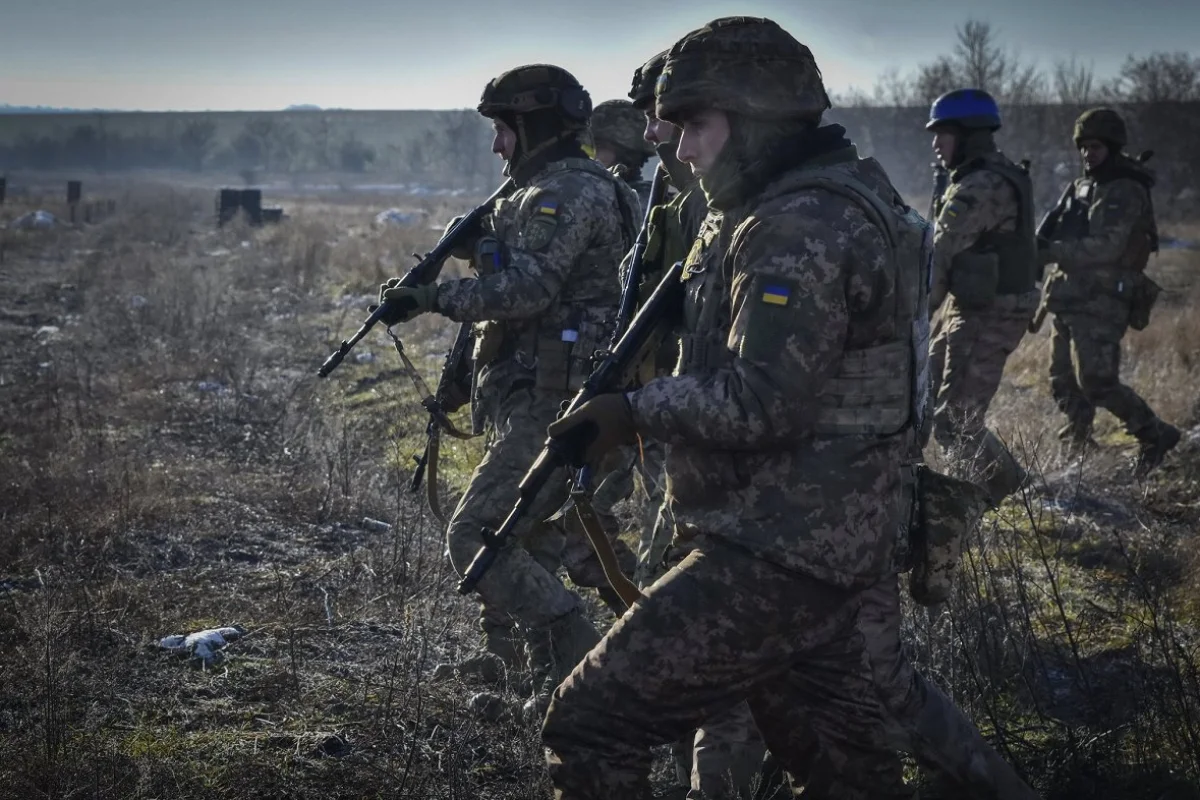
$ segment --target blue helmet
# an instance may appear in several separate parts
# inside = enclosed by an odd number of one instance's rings
[[[1001,128],[1001,120],[998,106],[994,98],[987,92],[977,89],[968,88],[953,91],[943,94],[934,101],[930,110],[930,119],[925,128],[930,129],[942,125],[955,125],[969,129],[982,129],[995,130]]]

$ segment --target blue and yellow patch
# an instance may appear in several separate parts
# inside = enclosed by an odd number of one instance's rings
[[[546,200],[539,203],[535,212],[542,214],[553,216],[557,215],[557,202],[550,200]]]
[[[783,306],[787,304],[790,298],[790,288],[784,285],[776,284],[768,284],[763,287],[763,292],[760,300],[766,304]]]

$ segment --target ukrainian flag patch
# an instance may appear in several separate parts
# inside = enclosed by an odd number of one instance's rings
[[[557,215],[557,202],[552,200],[547,200],[540,203],[537,208],[537,213],[553,216]]]
[[[788,302],[790,297],[790,288],[785,285],[777,284],[768,284],[763,287],[763,292],[761,298],[765,304],[785,306]]]

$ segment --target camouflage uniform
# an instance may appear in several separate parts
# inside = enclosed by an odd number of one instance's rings
[[[639,209],[638,220],[640,221],[648,204],[651,184],[643,178],[643,168],[650,157],[654,155],[654,150],[643,136],[645,122],[641,111],[628,100],[616,99],[603,102],[596,106],[590,124],[591,135],[596,145],[607,147],[616,159],[613,163],[604,163],[633,188],[639,198]]]
[[[1039,301],[1035,286],[1036,254],[1031,183],[1027,174],[995,149],[992,130],[999,125],[999,113],[977,128],[955,115],[935,111],[949,98],[952,110],[954,100],[969,92],[992,99],[978,90],[962,90],[940,97],[928,127],[935,130],[950,126],[957,132],[957,148],[947,190],[935,203],[934,304],[949,292],[935,325],[931,355],[931,374],[935,393],[934,434],[943,447],[963,460],[968,477],[988,486],[994,504],[1018,488],[1026,476],[1007,449],[983,423],[987,409],[1000,384],[1005,363],[1022,339]]]
[[[1145,475],[1180,440],[1179,430],[1159,419],[1143,399],[1120,380],[1120,342],[1130,324],[1132,310],[1143,301],[1151,285],[1144,273],[1151,252],[1157,251],[1157,233],[1150,192],[1155,180],[1148,170],[1119,151],[1126,144],[1123,120],[1108,108],[1084,112],[1075,126],[1076,145],[1090,138],[1107,143],[1110,154],[1106,161],[1075,182],[1062,208],[1056,210],[1057,219],[1042,253],[1042,261],[1056,265],[1044,285],[1045,305],[1054,315],[1050,372],[1052,395],[1069,420],[1059,437],[1076,447],[1088,441],[1097,406],[1106,409],[1116,416],[1140,443],[1138,472]]]
[[[507,198],[499,200],[484,226],[476,252],[487,251],[498,261],[498,270],[484,258],[475,258],[480,277],[440,283],[435,310],[452,319],[477,323],[471,403],[473,421],[490,436],[487,448],[449,522],[447,536],[450,560],[461,575],[479,550],[481,527],[497,527],[516,497],[516,487],[540,449],[547,425],[557,416],[561,401],[575,391],[589,371],[590,354],[605,341],[618,298],[617,267],[631,240],[633,197],[626,187],[580,150],[577,137],[583,125],[564,125],[557,108],[525,108],[523,125],[509,125],[524,132],[508,170],[518,189]],[[557,553],[544,547],[538,558],[522,546],[508,546],[478,585],[484,631],[491,633],[511,618],[519,624],[535,675],[535,692],[546,693],[599,637],[580,611],[580,599],[553,575]],[[507,72],[486,89],[480,112],[503,119],[512,112],[507,97],[528,97],[537,86],[549,83],[559,92],[583,91],[569,74],[557,68],[537,65]],[[565,500],[566,474],[560,482],[549,487],[533,520],[544,519]],[[556,541],[558,535],[535,521],[521,535],[527,542]],[[531,139],[530,130],[555,131],[562,130],[547,144]]]
[[[678,537],[693,548],[683,561],[655,583],[557,690],[543,730],[559,798],[649,797],[650,750],[745,700],[771,750],[791,771],[807,774],[806,791],[815,797],[883,797],[901,793],[899,762],[883,745],[880,714],[855,623],[860,592],[891,573],[896,540],[907,514],[900,465],[913,444],[908,422],[916,380],[909,368],[916,353],[909,335],[919,283],[914,256],[898,271],[887,236],[862,205],[873,202],[899,218],[898,197],[877,163],[859,159],[836,125],[801,134],[829,106],[810,52],[770,21],[735,18],[715,22],[675,44],[659,82],[657,111],[666,120],[683,107],[718,107],[735,116],[747,147],[728,148],[702,180],[712,210],[685,264],[685,332],[677,374],[653,380],[629,397],[638,433],[667,443],[668,501]],[[854,401],[898,390],[902,399],[894,409],[863,408]],[[851,199],[838,188],[852,182],[875,200]],[[880,423],[870,434],[845,433],[863,419]],[[787,152],[779,164],[750,160],[764,152]],[[793,148],[778,149],[781,130],[796,135]],[[813,761],[804,741],[811,733],[821,745]]]

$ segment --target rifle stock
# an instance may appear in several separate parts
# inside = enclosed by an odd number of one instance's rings
[[[459,244],[461,239],[465,238],[492,209],[496,200],[508,194],[514,187],[513,181],[508,178],[489,198],[465,215],[443,235],[439,242],[414,265],[401,279],[399,285],[409,287],[425,285],[436,281],[445,261]],[[370,315],[356,333],[348,340],[343,340],[337,349],[326,360],[318,370],[318,376],[327,377],[343,360],[350,351],[375,325],[386,314],[387,302],[383,302]]]
[[[570,413],[598,395],[622,390],[632,382],[634,369],[649,347],[657,346],[659,332],[673,321],[673,314],[669,313],[680,301],[682,294],[682,262],[677,262],[665,274],[652,294],[638,311],[612,350],[595,368],[567,407],[565,413]],[[485,528],[481,531],[483,544],[458,584],[458,592],[465,595],[473,591],[496,559],[505,543],[514,533],[517,526],[526,515],[545,485],[562,469],[580,460],[571,444],[559,439],[547,438],[541,451],[518,485],[518,498],[510,511],[496,531]]]

